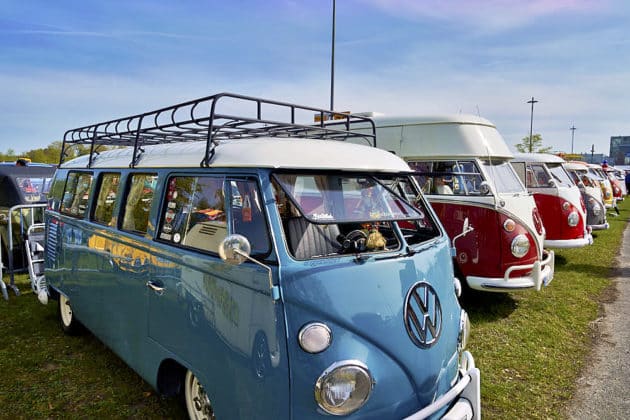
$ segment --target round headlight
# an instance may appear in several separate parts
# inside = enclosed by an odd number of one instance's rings
[[[303,350],[309,353],[319,353],[327,349],[330,345],[332,341],[332,334],[330,329],[325,324],[319,323],[311,323],[303,326],[298,335],[298,341]]]
[[[343,361],[331,365],[318,379],[315,386],[315,398],[319,406],[328,413],[335,415],[347,415],[357,410],[365,404],[369,397],[373,386],[373,380],[366,366],[362,363],[358,361]]]
[[[593,198],[591,196],[588,200],[588,202],[594,215],[598,216],[601,212],[601,207],[597,201]]]
[[[573,211],[569,214],[567,221],[569,226],[574,227],[578,224],[579,220],[579,216],[577,212]]]
[[[511,251],[514,256],[518,258],[521,258],[527,254],[530,248],[530,243],[527,237],[522,234],[518,234],[513,240],[511,244]]]

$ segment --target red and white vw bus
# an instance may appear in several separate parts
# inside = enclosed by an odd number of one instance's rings
[[[517,153],[511,163],[525,186],[533,195],[546,231],[545,246],[552,248],[574,248],[592,244],[593,240],[591,233],[591,229],[587,226],[586,207],[579,190],[563,166],[566,161],[555,155],[543,153]]]
[[[543,248],[545,231],[533,197],[527,191],[509,162],[513,156],[501,135],[490,121],[476,116],[458,115],[431,117],[395,118],[369,114],[375,122],[377,147],[391,151],[403,157],[417,173],[416,178],[453,242],[456,273],[470,288],[485,291],[505,292],[523,289],[539,289],[552,280],[554,272],[554,253]]]
[[[613,197],[618,201],[623,201],[624,197],[627,193],[625,185],[625,177],[621,173],[621,172],[612,166],[608,165],[606,161],[604,161],[601,166],[603,172],[607,177],[611,185]]]

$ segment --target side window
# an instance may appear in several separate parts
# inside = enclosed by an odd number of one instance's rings
[[[177,176],[169,179],[166,194],[165,207],[159,226],[159,238],[172,243],[202,250],[216,253],[221,242],[227,235],[227,227],[225,207],[224,178],[206,176],[202,177],[188,176]],[[233,204],[242,202],[243,196],[239,197],[233,196],[232,200]]]
[[[266,219],[262,207],[263,201],[258,188],[256,181],[252,179],[246,180],[233,180],[229,182],[231,210],[231,232],[243,235],[247,238],[250,243],[253,254],[267,254],[270,250],[270,243]]]
[[[480,172],[476,164],[472,161],[458,161],[453,170],[453,179],[454,193],[461,195],[472,195],[479,194],[479,190],[482,180]]]
[[[531,178],[532,176],[531,171],[527,170],[525,162],[510,162],[510,163],[521,180],[526,187],[531,187]]]
[[[148,228],[149,216],[154,194],[157,178],[157,174],[133,174],[130,178],[126,197],[122,227],[123,230],[131,231],[141,233],[146,233]]]
[[[113,226],[115,219],[113,214],[115,205],[117,201],[120,177],[120,173],[103,173],[100,178],[100,186],[97,192],[97,198],[94,210],[93,220],[98,223]]]
[[[415,171],[421,174],[415,176],[416,180],[420,186],[423,194],[429,194],[433,188],[433,181],[431,176],[428,175],[432,172],[433,162],[408,162],[409,166]]]
[[[60,212],[75,217],[84,217],[87,207],[92,179],[92,173],[70,172],[67,179],[63,195]]]
[[[549,183],[550,178],[545,170],[543,165],[534,164],[529,166],[529,168],[531,171],[531,181],[530,183],[530,177],[528,173],[528,185],[535,187],[547,187]]]

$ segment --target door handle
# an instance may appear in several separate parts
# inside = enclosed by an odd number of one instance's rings
[[[151,281],[147,281],[146,286],[151,289],[157,294],[161,296],[164,292],[165,291],[165,287],[160,286]]]

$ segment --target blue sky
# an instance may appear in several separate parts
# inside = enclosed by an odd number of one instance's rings
[[[0,0],[0,150],[27,151],[61,139],[66,129],[151,110],[183,101],[225,91],[327,108],[330,103],[330,71],[332,0],[182,0],[178,1]],[[529,134],[531,96],[539,101],[534,108],[534,133],[542,133],[544,144],[560,151],[571,152],[571,126],[575,124],[574,152],[608,152],[610,135],[630,135],[630,2],[623,0],[433,0],[336,0],[335,110],[374,111],[392,115],[463,113],[478,114],[494,122],[511,147]]]

